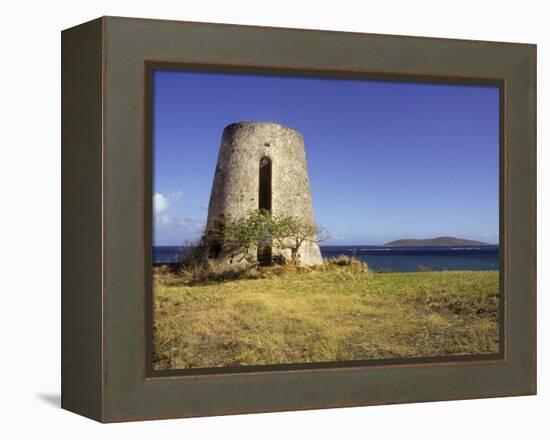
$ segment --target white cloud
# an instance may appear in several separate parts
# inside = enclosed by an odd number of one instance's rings
[[[168,209],[169,203],[168,198],[164,195],[160,193],[155,193],[153,197],[153,210],[154,214],[158,217]]]
[[[170,214],[170,209],[176,202],[182,198],[183,193],[180,191],[165,194],[161,193],[154,193],[153,198],[153,209],[154,215],[155,235],[162,241],[181,243],[186,239],[192,239],[196,238],[202,234],[205,224],[204,219],[188,218],[182,218]]]
[[[182,191],[177,191],[168,194],[168,198],[171,200],[180,200],[183,195]]]
[[[176,192],[169,193],[165,195],[161,193],[154,193],[153,198],[153,206],[154,212],[156,216],[162,216],[162,214],[166,212],[169,207],[173,202],[179,200],[183,194],[180,190]]]

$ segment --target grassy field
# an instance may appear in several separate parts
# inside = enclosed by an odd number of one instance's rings
[[[363,264],[340,265],[332,263],[320,269],[257,271],[253,277],[215,282],[201,281],[191,282],[184,277],[161,269],[156,271],[154,277],[154,369],[196,368],[369,359],[379,359],[466,354],[498,353],[498,272],[452,272],[370,273]]]

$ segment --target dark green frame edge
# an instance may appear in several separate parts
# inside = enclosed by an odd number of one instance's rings
[[[104,422],[244,413],[535,394],[536,386],[536,46],[530,45],[285,29],[106,17],[63,33],[63,46],[85,45],[78,50],[63,50],[63,330],[63,374],[62,407]],[[468,78],[504,81],[505,119],[501,193],[501,231],[504,244],[505,338],[505,359],[361,366],[313,370],[263,371],[168,377],[149,377],[146,367],[147,313],[146,301],[150,280],[150,233],[146,219],[150,204],[144,196],[151,187],[148,180],[145,123],[145,61],[212,65],[255,66],[275,69],[356,72],[399,76]],[[86,69],[77,66],[91,59],[98,64]],[[76,200],[71,190],[91,197]],[[101,56],[97,57],[98,31],[100,35]],[[89,210],[90,216],[84,219],[81,211]],[[77,243],[91,246],[86,251]]]
[[[102,360],[102,138],[102,19],[98,19],[64,31],[61,38],[62,54],[61,70],[62,80],[61,110],[62,170],[61,182],[62,190],[62,267],[61,286],[62,290],[61,361],[61,407],[96,420],[101,420],[103,371]]]

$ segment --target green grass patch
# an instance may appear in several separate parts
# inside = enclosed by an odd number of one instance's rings
[[[154,273],[154,368],[158,370],[335,361],[498,353],[498,272],[454,272],[370,273],[365,264],[333,262],[322,267],[305,269],[283,267],[260,270],[247,276],[198,281],[160,269]]]

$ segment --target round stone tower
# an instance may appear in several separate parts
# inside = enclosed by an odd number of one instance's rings
[[[215,242],[213,238],[228,220],[234,221],[245,217],[254,210],[263,209],[270,211],[274,216],[282,215],[295,217],[308,224],[314,224],[312,204],[303,137],[298,131],[275,123],[261,122],[241,122],[227,125],[223,132],[209,205],[205,239],[210,243]],[[313,265],[322,264],[322,259],[318,243],[306,240],[298,250],[299,261],[300,265]],[[214,246],[210,251],[209,258],[225,269],[239,264],[237,260],[225,254],[222,248]],[[270,249],[266,250],[270,258],[279,255],[290,258],[290,250]]]

